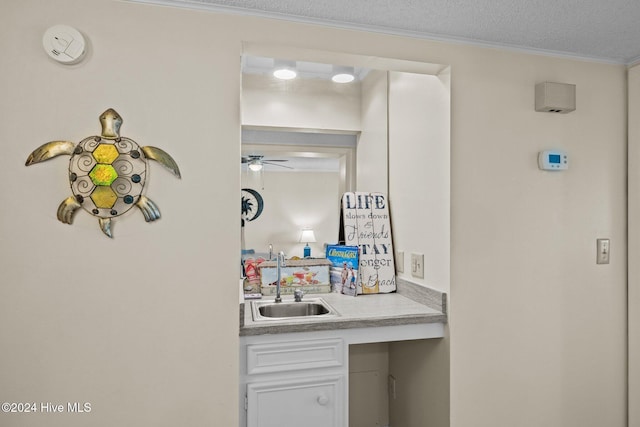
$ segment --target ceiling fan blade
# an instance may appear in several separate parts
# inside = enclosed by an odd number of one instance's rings
[[[287,166],[277,163],[272,163],[272,161],[262,161],[263,164],[267,164],[280,167],[291,169],[295,169],[293,167]]]
[[[260,160],[265,156],[259,155],[248,155],[246,156],[242,156],[241,161],[241,163],[248,163],[255,160]]]
[[[284,159],[269,159],[264,161],[273,162],[286,162],[290,160]]]

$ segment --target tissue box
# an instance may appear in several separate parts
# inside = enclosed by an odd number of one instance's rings
[[[306,293],[327,293],[331,292],[331,288],[329,274],[329,269],[332,264],[329,260],[322,258],[315,259],[285,260],[285,267],[281,267],[281,295],[293,294],[295,290],[300,289]],[[263,295],[276,295],[277,270],[277,261],[265,261],[258,266],[261,278],[261,290]]]

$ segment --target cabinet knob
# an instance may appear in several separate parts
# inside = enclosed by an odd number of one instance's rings
[[[329,402],[329,398],[326,395],[322,394],[323,395],[318,396],[317,400],[318,404],[322,406],[326,406]]]

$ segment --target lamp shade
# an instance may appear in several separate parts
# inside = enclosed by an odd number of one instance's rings
[[[303,230],[299,241],[305,243],[312,243],[316,242],[316,240],[314,232],[312,229],[306,229],[304,230]]]

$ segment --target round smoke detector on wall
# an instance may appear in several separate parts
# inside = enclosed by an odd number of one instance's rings
[[[86,41],[80,32],[74,28],[66,25],[55,25],[47,30],[44,34],[43,39],[43,45],[45,50],[49,56],[58,62],[65,64],[75,64],[81,61],[85,54]]]

